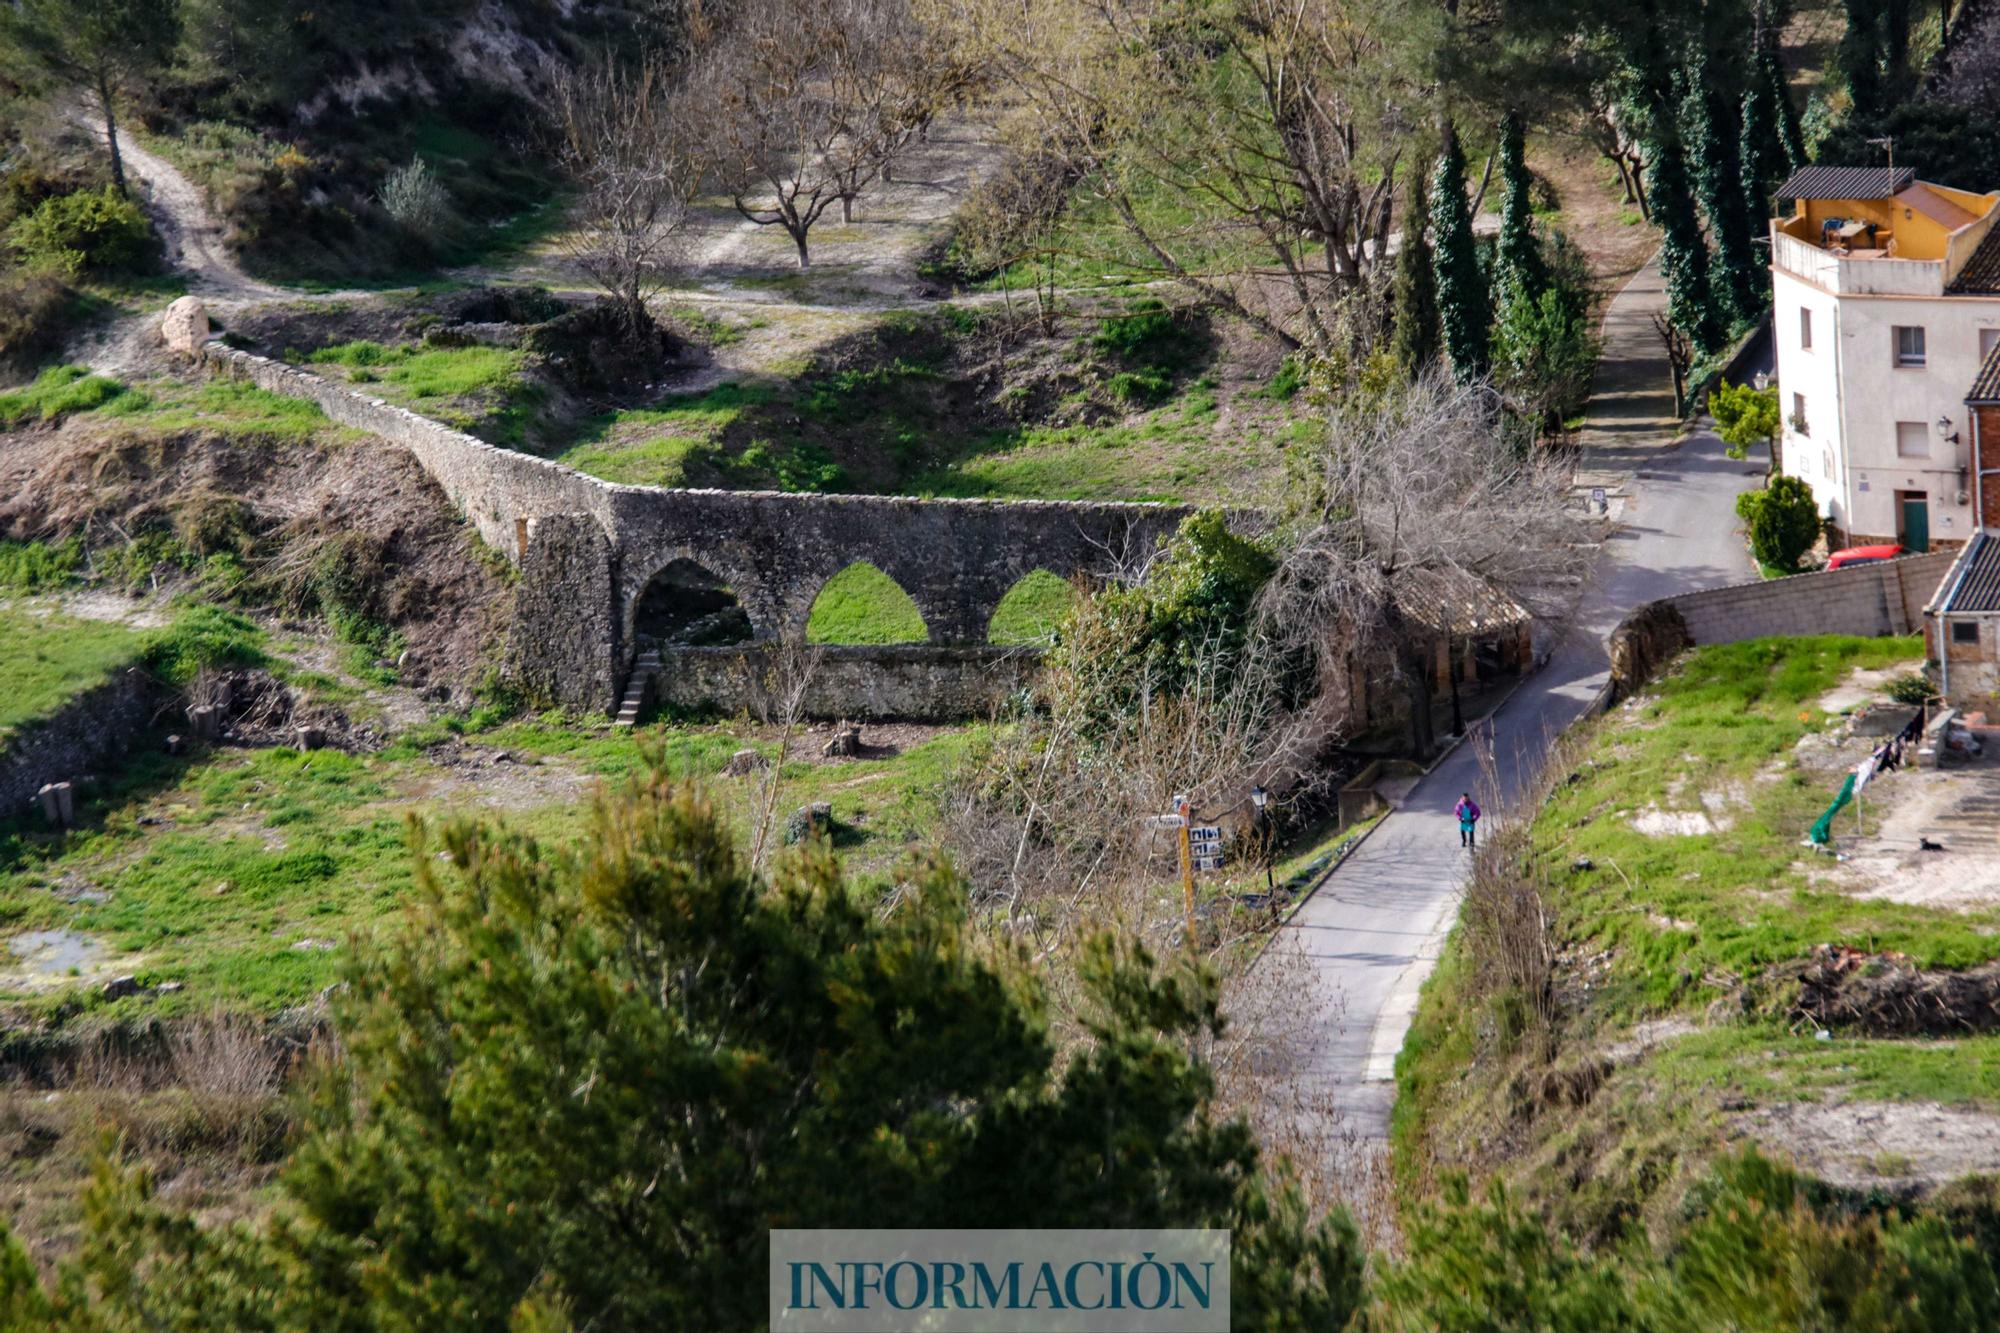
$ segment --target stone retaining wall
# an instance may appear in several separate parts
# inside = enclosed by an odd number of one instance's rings
[[[129,667],[107,682],[81,693],[48,717],[24,724],[0,742],[0,821],[33,814],[39,789],[47,783],[91,779],[105,761],[127,752],[149,730],[158,696],[154,680],[143,670]]]
[[[942,722],[986,717],[1031,681],[1040,652],[1021,648],[841,645],[819,648],[804,697],[804,715],[824,719]],[[656,695],[664,703],[691,708],[711,707],[728,714],[768,715],[785,687],[779,676],[781,648],[769,644],[734,647],[672,649],[663,654],[663,668],[655,678]]]

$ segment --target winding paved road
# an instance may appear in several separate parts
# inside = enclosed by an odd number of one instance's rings
[[[1718,437],[1702,431],[1671,444],[1671,426],[1631,388],[1644,368],[1632,363],[1658,356],[1642,304],[1659,298],[1650,266],[1614,302],[1606,320],[1606,353],[1598,384],[1620,386],[1593,403],[1592,416],[1608,418],[1613,447],[1587,458],[1580,474],[1624,492],[1623,511],[1573,623],[1548,652],[1547,660],[1475,734],[1489,737],[1502,794],[1489,811],[1488,827],[1560,730],[1584,713],[1608,679],[1605,638],[1630,608],[1658,597],[1755,578],[1733,514],[1735,495],[1757,484],[1761,465],[1729,459]],[[1314,980],[1315,1019],[1288,1040],[1280,1058],[1297,1089],[1316,1100],[1330,1098],[1338,1115],[1337,1138],[1364,1148],[1386,1140],[1396,1058],[1427,976],[1454,917],[1467,864],[1451,811],[1462,791],[1482,791],[1478,748],[1463,744],[1422,780],[1337,871],[1323,879],[1272,944],[1272,954],[1304,959]],[[1643,446],[1633,437],[1651,420],[1650,443]]]

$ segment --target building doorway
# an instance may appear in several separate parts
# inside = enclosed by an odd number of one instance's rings
[[[1928,511],[1928,493],[1921,491],[1898,491],[1897,495],[1898,505],[1898,538],[1906,553],[1919,554],[1928,552],[1929,534]]]

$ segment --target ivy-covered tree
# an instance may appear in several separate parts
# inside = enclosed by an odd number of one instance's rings
[[[1413,172],[1406,188],[1405,209],[1392,295],[1394,330],[1392,346],[1396,362],[1407,374],[1415,375],[1432,366],[1439,353],[1439,319],[1433,250],[1430,241],[1429,183]]]
[[[1787,171],[1795,171],[1807,165],[1809,160],[1800,113],[1791,96],[1788,82],[1773,39],[1770,44],[1760,49],[1758,60],[1763,84],[1768,88],[1771,105],[1775,108],[1777,129],[1787,165]]]
[[[1730,319],[1741,323],[1763,310],[1766,283],[1753,246],[1752,213],[1741,172],[1740,131],[1736,101],[1726,92],[1732,82],[1705,51],[1695,51],[1686,70],[1686,115],[1696,167],[1696,182],[1715,245],[1714,285]]]
[[[1524,124],[1518,112],[1509,111],[1502,119],[1498,152],[1503,193],[1495,273],[1498,287],[1503,291],[1515,287],[1529,302],[1538,299],[1547,282],[1546,267],[1532,229],[1532,179],[1525,162]]]
[[[1444,349],[1454,375],[1463,382],[1476,378],[1486,371],[1492,312],[1479,264],[1466,189],[1466,164],[1456,134],[1447,126],[1444,144],[1432,176],[1430,207],[1432,223],[1437,304]]]
[[[1669,321],[1690,339],[1699,353],[1715,351],[1726,335],[1711,288],[1710,255],[1698,218],[1683,142],[1671,93],[1673,66],[1667,36],[1658,18],[1645,22],[1629,54],[1633,104],[1647,149],[1653,216],[1662,233],[1661,262],[1666,282]]]

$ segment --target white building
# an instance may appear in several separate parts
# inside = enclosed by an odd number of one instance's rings
[[[1786,181],[1777,194],[1796,200],[1794,216],[1771,221],[1773,312],[1782,418],[1781,469],[1807,482],[1836,530],[1836,546],[1899,542],[1914,552],[1967,541],[1975,525],[1967,466],[1972,437],[1964,401],[1985,357],[2000,341],[2000,192],[1977,194],[1916,181],[1908,169],[1807,168]]]

